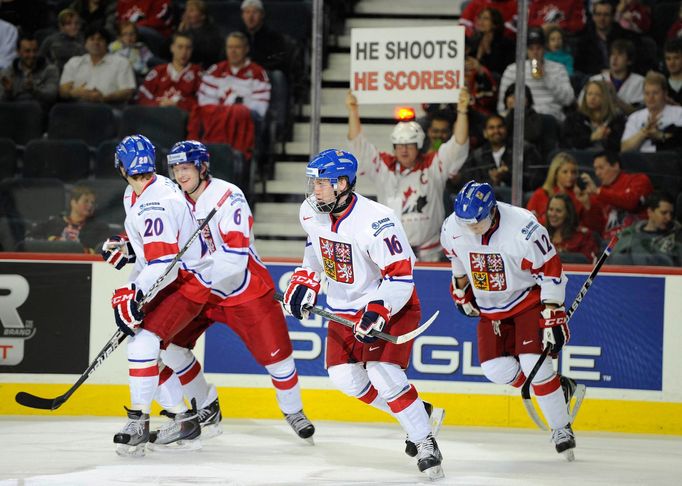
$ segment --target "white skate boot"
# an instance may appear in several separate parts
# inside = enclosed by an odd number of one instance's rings
[[[430,480],[434,481],[443,478],[444,475],[441,464],[443,459],[435,439],[430,433],[424,440],[416,444],[418,451],[417,459],[418,461],[418,467],[420,471],[426,473]]]
[[[554,443],[557,453],[561,454],[565,457],[567,461],[571,462],[575,460],[574,451],[576,444],[574,433],[569,423],[565,427],[554,429],[552,431],[551,441]]]
[[[299,437],[314,445],[314,441],[313,436],[315,432],[315,428],[314,426],[301,410],[299,412],[291,414],[284,414],[287,421]]]
[[[116,453],[122,456],[145,456],[145,445],[149,440],[150,436],[149,427],[149,415],[138,410],[131,410],[124,406],[127,412],[128,421],[119,433],[115,434],[113,441],[117,444]]]
[[[173,413],[163,410],[161,414],[171,419],[159,429],[150,433],[148,448],[151,450],[197,450],[202,448],[199,438],[201,434],[201,429],[196,409],[194,406],[193,408],[182,413]]]

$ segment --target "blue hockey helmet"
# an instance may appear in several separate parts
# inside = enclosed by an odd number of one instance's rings
[[[348,152],[336,149],[328,149],[317,154],[308,164],[306,168],[307,183],[306,194],[306,199],[316,212],[331,213],[344,209],[350,203],[350,197],[342,201],[343,197],[351,193],[355,185],[358,162],[354,155]],[[327,201],[319,201],[315,194],[315,181],[320,179],[329,180],[334,190],[334,199]],[[342,176],[348,179],[349,185],[345,190],[339,193],[337,183]]]
[[[490,216],[493,208],[496,207],[496,202],[493,189],[488,183],[479,183],[473,180],[465,185],[456,196],[454,204],[454,212],[458,222],[470,225],[478,223]]]
[[[125,174],[129,176],[155,172],[155,148],[148,138],[139,134],[125,137],[117,146],[115,150],[115,168],[123,167]]]
[[[173,146],[167,157],[167,161],[169,168],[174,165],[193,162],[194,164],[200,172],[201,170],[202,163],[206,163],[207,167],[210,165],[210,155],[206,147],[203,143],[193,140],[186,140],[177,143]]]

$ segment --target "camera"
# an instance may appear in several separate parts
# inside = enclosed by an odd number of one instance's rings
[[[579,177],[576,180],[576,184],[578,188],[582,191],[584,191],[585,190],[587,185],[585,181],[583,180],[581,176],[577,176]]]

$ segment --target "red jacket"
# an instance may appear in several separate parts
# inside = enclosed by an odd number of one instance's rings
[[[119,23],[122,21],[129,21],[139,26],[148,27],[157,31],[166,37],[172,35],[172,21],[171,0],[118,0],[117,5],[117,19]]]
[[[586,209],[576,196],[573,189],[568,189],[564,192],[569,196],[575,207],[577,215],[579,219],[579,224],[601,233],[604,223],[603,215],[600,208],[591,207],[590,209]],[[544,225],[546,220],[546,212],[548,207],[550,196],[541,186],[532,195],[527,204],[526,208],[534,213],[539,222]],[[556,185],[552,195],[560,193]]]
[[[515,22],[518,11],[517,0],[472,0],[465,7],[460,16],[460,24],[466,27],[466,36],[471,36],[474,32],[474,26],[476,18],[483,9],[488,8],[493,8],[499,11],[502,15],[505,25],[505,36],[513,38],[516,34]]]
[[[601,232],[604,239],[608,240],[616,233],[638,220],[646,217],[646,211],[643,205],[645,197],[653,191],[653,187],[648,175],[641,173],[627,173],[621,172],[611,184],[601,186],[598,193],[591,196],[591,204],[601,212],[602,220]]]
[[[559,242],[552,241],[556,249],[559,253],[566,252],[581,253],[587,257],[590,262],[594,260],[597,249],[597,244],[593,236],[592,231],[583,226],[579,226],[570,239]]]
[[[583,0],[533,0],[529,6],[528,21],[528,25],[532,27],[540,27],[545,24],[556,24],[568,33],[576,33],[580,31],[585,27],[586,17]]]
[[[188,126],[188,139],[197,140],[207,143],[225,143],[242,152],[250,160],[255,142],[255,126],[249,109],[243,103],[233,105],[217,105],[195,106],[190,115]]]
[[[196,96],[201,80],[200,74],[201,70],[200,66],[193,64],[188,65],[179,74],[175,71],[171,64],[165,64],[154,67],[146,76],[143,85],[139,87],[138,104],[144,105],[158,106],[160,98],[178,98],[177,106],[186,111],[191,112],[197,102]]]

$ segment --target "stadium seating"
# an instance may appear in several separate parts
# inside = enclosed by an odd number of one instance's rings
[[[622,169],[628,172],[641,172],[647,174],[650,178],[654,187],[657,189],[663,190],[674,196],[679,193],[682,188],[682,167],[679,153],[671,151],[648,153],[633,151],[631,152],[625,152],[621,154]]]
[[[77,241],[55,241],[36,239],[27,239],[19,242],[16,246],[16,251],[24,252],[47,253],[84,253],[83,245]]]
[[[89,146],[95,147],[104,140],[114,138],[117,133],[115,118],[111,106],[101,103],[77,103],[58,103],[50,110],[48,126],[48,139],[81,139]]]
[[[247,191],[248,185],[245,179],[248,175],[244,173],[245,171],[243,158],[241,154],[229,145],[225,144],[207,144],[210,156],[210,170],[212,175],[238,185],[242,190]]]
[[[85,142],[78,140],[49,140],[40,139],[30,141],[26,147],[23,160],[22,176],[26,178],[58,178],[64,182],[72,182],[87,177],[90,171],[90,151]]]
[[[137,106],[129,106],[124,109],[121,125],[121,137],[133,134],[142,134],[149,138],[156,147],[170,148],[175,143],[185,138],[188,114],[184,111],[175,107]]]
[[[35,101],[14,101],[10,102],[0,102],[0,134],[11,139],[18,145],[24,145],[30,140],[41,137],[43,133],[43,111],[40,104]]]
[[[112,234],[122,230],[125,217],[125,210],[123,204],[123,196],[127,185],[121,177],[117,178],[86,180],[82,180],[77,183],[90,187],[94,192],[96,196],[96,209],[94,218],[106,223],[112,228]],[[114,173],[113,166],[110,171]]]
[[[93,173],[96,178],[118,178],[119,176],[116,172],[114,166],[114,153],[116,145],[119,143],[119,140],[108,140],[99,144],[95,152],[94,161],[94,168]]]
[[[13,140],[4,137],[0,139],[0,180],[14,176],[17,168],[17,147]]]

